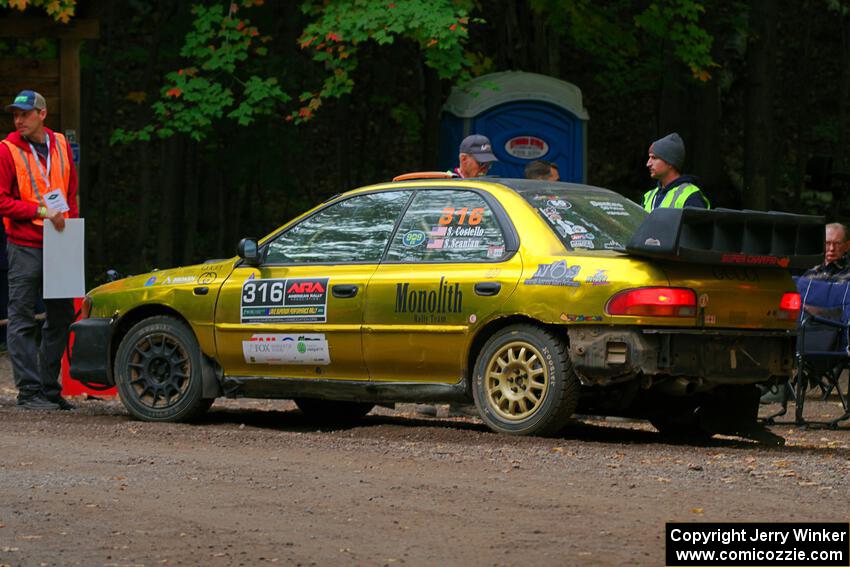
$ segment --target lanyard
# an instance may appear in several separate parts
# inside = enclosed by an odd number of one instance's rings
[[[28,141],[32,153],[36,159],[38,170],[44,179],[48,190],[50,190],[50,177],[51,165],[50,142],[49,135],[45,134],[45,140],[47,148],[46,165],[46,169],[43,168],[37,152],[32,143]]]

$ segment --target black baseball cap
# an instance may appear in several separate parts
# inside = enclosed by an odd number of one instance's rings
[[[464,138],[460,145],[459,152],[470,155],[479,163],[486,163],[499,161],[497,157],[492,153],[492,145],[490,141],[486,136],[480,135],[471,135]]]

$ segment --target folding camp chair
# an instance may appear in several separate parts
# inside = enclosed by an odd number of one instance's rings
[[[797,379],[794,391],[796,404],[795,415],[797,423],[804,423],[803,416],[806,390],[812,386],[820,386],[825,398],[835,391],[841,401],[844,411],[843,415],[829,422],[829,426],[836,427],[838,422],[850,418],[850,405],[848,405],[848,393],[841,391],[839,380],[844,370],[850,369],[850,290],[850,282],[844,281],[836,282],[808,280],[798,332],[796,353],[797,363]],[[825,294],[825,300],[815,302],[815,298],[821,298]],[[806,304],[809,296],[814,299]],[[818,289],[812,294],[813,287]]]

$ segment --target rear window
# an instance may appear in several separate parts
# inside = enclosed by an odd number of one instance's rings
[[[648,214],[637,204],[619,195],[607,192],[570,189],[562,191],[541,190],[537,191],[522,191],[522,195],[537,211],[570,251],[585,250],[624,250],[629,239]]]

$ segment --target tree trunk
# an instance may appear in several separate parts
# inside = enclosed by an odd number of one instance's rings
[[[184,156],[185,145],[184,140],[180,135],[175,135],[165,141],[162,145],[161,171],[160,184],[161,190],[159,220],[157,239],[157,267],[162,268],[173,267],[174,253],[176,247],[174,225],[179,217],[177,208],[180,202],[179,198],[184,188]]]
[[[774,78],[776,46],[776,26],[777,20],[776,3],[772,0],[753,0],[749,19],[751,35],[747,53],[747,74],[745,128],[744,192],[742,199],[744,207],[763,211],[769,208],[774,179],[773,140],[774,121],[773,116]]]
[[[440,118],[443,99],[441,82],[436,70],[425,65],[424,60],[421,60],[420,67],[422,72],[424,109],[423,134],[421,149],[422,153],[419,166],[419,170],[427,170],[436,169],[438,162]]]
[[[838,119],[838,134],[837,147],[833,154],[836,158],[836,169],[843,172],[847,170],[848,161],[847,157],[848,145],[847,129],[850,125],[847,120],[848,110],[848,96],[850,96],[850,59],[850,17],[845,13],[839,17],[841,45],[839,90],[838,107],[839,114]],[[840,6],[845,10],[850,9],[843,1]]]
[[[152,239],[150,238],[152,197],[156,189],[153,180],[153,165],[152,160],[155,153],[151,149],[156,142],[136,142],[138,149],[138,158],[135,162],[136,176],[138,180],[138,205],[136,217],[136,228],[133,238],[133,249],[138,252],[134,259],[134,269],[138,271],[150,269],[153,258],[151,252]],[[152,90],[155,66],[159,61],[159,48],[162,38],[164,25],[157,25],[155,33],[148,40],[148,55],[145,62],[141,87],[141,91],[153,97],[157,96],[156,90]],[[157,14],[162,14],[161,24],[173,16],[175,5],[165,0],[159,0]],[[139,127],[150,120],[149,104],[140,105],[136,123]]]
[[[200,149],[198,143],[193,141],[187,149],[186,167],[184,169],[184,192],[183,209],[184,213],[182,227],[182,243],[180,263],[184,265],[196,263],[196,238],[198,221],[200,168],[199,163],[199,157]]]

